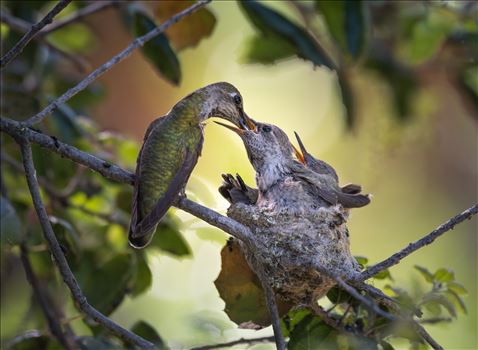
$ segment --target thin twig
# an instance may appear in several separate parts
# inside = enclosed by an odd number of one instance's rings
[[[168,20],[159,26],[142,36],[137,38],[123,50],[108,61],[99,67],[75,86],[71,88],[41,111],[24,122],[26,126],[31,126],[40,122],[48,115],[58,108],[58,106],[64,103],[79,92],[84,89],[104,73],[129,56],[136,49],[144,45],[148,41],[160,34],[184,17],[189,15],[209,3],[212,0],[201,0],[193,5],[173,16]]]
[[[45,316],[51,333],[65,349],[72,349],[76,348],[74,339],[67,339],[63,331],[59,317],[55,314],[52,304],[51,306],[47,294],[45,296],[46,290],[40,286],[40,284],[33,270],[28,254],[28,249],[25,243],[20,244],[20,256],[25,272],[28,281],[32,287],[33,293],[34,296],[41,308]]]
[[[415,331],[435,350],[444,350],[444,348],[434,340],[428,332],[419,324],[415,322],[413,326],[414,326]]]
[[[46,38],[42,36],[38,35],[32,39],[42,43],[48,47],[48,49],[57,53],[61,56],[70,61],[75,65],[80,72],[85,72],[90,69],[90,65],[84,58],[77,54],[70,53],[60,48],[52,43]],[[31,27],[31,23],[27,22],[22,19],[12,16],[4,11],[0,12],[0,21],[7,24],[11,29],[24,35]]]
[[[402,259],[421,248],[432,243],[438,237],[451,230],[458,224],[478,213],[478,204],[476,204],[450,219],[427,235],[420,239],[412,243],[383,261],[371,267],[359,274],[356,280],[359,281],[363,281],[368,279],[380,272],[390,267],[399,263]]]
[[[418,321],[421,324],[430,324],[445,323],[449,323],[453,321],[454,320],[450,317],[436,317],[434,318],[422,319]]]
[[[274,334],[276,346],[276,350],[286,350],[286,345],[285,340],[282,333],[279,314],[275,297],[275,294],[268,280],[265,272],[261,266],[257,266],[255,270],[260,281],[263,289],[267,307],[271,318]]]
[[[340,332],[346,333],[349,332],[345,328],[341,326],[339,320],[337,320],[330,316],[327,311],[325,311],[317,302],[313,302],[309,307],[312,312],[321,318],[321,319],[324,323]]]
[[[70,15],[60,19],[49,25],[45,27],[40,31],[39,35],[44,36],[48,35],[52,32],[64,27],[94,13],[99,12],[111,6],[119,4],[119,0],[103,0],[94,2],[90,5],[87,6],[76,11]]]
[[[65,283],[69,288],[78,308],[102,326],[128,343],[133,344],[145,349],[151,349],[155,346],[148,341],[123,328],[98,311],[88,303],[76,279],[71,270],[53,231],[48,215],[42,201],[32,156],[31,145],[26,141],[18,138],[20,145],[27,182],[33,202],[36,211],[46,240],[48,245]]]
[[[29,42],[31,40],[32,40],[37,33],[48,24],[52,22],[53,18],[67,6],[72,0],[60,0],[38,23],[33,25],[30,29],[0,60],[0,68],[2,69],[18,55],[20,54]]]
[[[250,345],[257,343],[264,342],[273,342],[274,340],[274,336],[269,336],[267,337],[254,338],[250,339],[242,338],[237,340],[218,344],[203,346],[193,348],[190,350],[207,350],[218,349],[227,347],[231,347],[237,345],[245,344]]]

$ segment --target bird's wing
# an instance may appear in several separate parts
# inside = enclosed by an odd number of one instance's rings
[[[318,174],[311,170],[298,163],[295,163],[292,170],[292,174],[302,180],[308,183],[313,189],[315,193],[322,198],[327,202],[333,205],[337,204],[338,199],[336,191],[328,185],[324,179],[324,175]]]
[[[230,174],[222,174],[223,184],[219,188],[220,194],[232,204],[240,203],[251,204],[256,204],[258,195],[258,190],[250,187],[246,185],[241,177],[236,173],[236,178]]]
[[[132,213],[130,221],[130,236],[134,232],[138,221],[138,204],[140,201],[140,197],[139,199],[140,193],[139,188],[140,184],[139,181],[141,165],[142,154],[146,140],[153,129],[161,124],[165,119],[165,117],[161,117],[151,122],[146,131],[143,139],[143,143],[137,158],[137,162],[136,167],[134,183],[132,201]]]
[[[187,149],[183,163],[173,178],[167,190],[161,198],[160,197],[149,214],[146,215],[141,221],[137,223],[134,231],[132,234],[132,238],[137,239],[142,238],[142,236],[149,234],[151,230],[155,227],[171,206],[178,195],[187,182],[192,171],[197,162],[200,151],[200,146],[193,150]]]
[[[343,193],[352,194],[359,194],[362,190],[362,189],[361,185],[351,183],[341,187],[341,189]]]
[[[357,208],[362,207],[369,204],[371,200],[371,196],[367,194],[368,195],[358,194],[350,194],[339,192],[338,195],[338,202],[342,204],[345,208]]]

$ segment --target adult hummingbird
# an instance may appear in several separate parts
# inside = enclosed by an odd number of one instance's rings
[[[259,123],[254,123],[255,128],[241,129],[217,122],[237,133],[243,141],[250,161],[256,172],[256,182],[259,191],[257,205],[276,209],[301,210],[303,206],[315,205],[319,206],[341,204],[346,208],[358,207],[368,204],[370,200],[366,195],[344,193],[333,176],[317,173],[296,160],[293,156],[294,149],[287,136],[281,129],[274,125]]]
[[[150,242],[159,222],[177,197],[184,188],[200,155],[203,144],[203,130],[206,120],[211,117],[218,117],[228,120],[240,128],[246,129],[252,125],[244,111],[242,97],[238,90],[231,84],[224,82],[219,82],[196,90],[176,103],[166,115],[153,121],[147,129],[137,161],[132,202],[132,213],[129,231],[129,244],[136,248],[142,248]]]
[[[306,166],[317,173],[327,175],[333,177],[338,184],[339,178],[337,173],[331,165],[324,161],[313,157],[306,149],[302,141],[297,132],[294,132],[296,138],[300,148],[300,151],[294,147],[295,153],[298,160]],[[359,194],[362,189],[360,185],[354,184],[348,184],[340,188],[342,192],[350,194]]]

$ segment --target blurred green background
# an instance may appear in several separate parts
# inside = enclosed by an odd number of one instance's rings
[[[208,7],[218,20],[212,35],[196,47],[186,49],[179,54],[183,79],[178,87],[160,78],[153,66],[138,51],[99,79],[104,98],[88,110],[88,115],[99,124],[101,130],[115,131],[140,142],[148,123],[166,113],[176,101],[190,92],[209,83],[227,80],[242,92],[246,112],[254,119],[279,125],[293,139],[293,131],[298,132],[311,153],[333,165],[337,170],[342,183],[358,183],[374,196],[371,205],[353,211],[349,224],[352,254],[367,256],[371,263],[379,261],[426,234],[449,218],[477,202],[478,157],[477,108],[465,98],[450,75],[455,61],[469,61],[476,64],[476,57],[455,56],[442,46],[424,53],[424,45],[438,39],[431,34],[442,18],[440,12],[461,4],[448,1],[432,10],[425,2],[418,4],[402,2],[396,7],[402,16],[412,16],[421,11],[438,11],[397,44],[397,56],[413,66],[418,87],[411,92],[409,108],[404,119],[398,115],[392,82],[387,82],[376,71],[352,64],[346,74],[354,97],[354,127],[349,129],[336,73],[325,67],[313,67],[311,63],[298,58],[290,58],[273,65],[245,64],[245,39],[256,32],[235,2],[215,1]],[[153,272],[152,288],[136,298],[127,298],[112,315],[121,325],[130,326],[140,319],[150,322],[173,349],[230,340],[249,335],[271,335],[271,328],[256,332],[238,329],[223,312],[224,306],[213,283],[220,270],[220,251],[227,238],[225,234],[178,210],[173,210],[181,222],[181,230],[193,255],[179,258],[153,250],[147,251],[147,260]],[[413,254],[391,269],[396,285],[413,292],[424,288],[424,282],[413,267],[416,263],[433,271],[442,266],[455,270],[456,279],[466,287],[468,295],[465,299],[468,311],[449,324],[426,326],[434,338],[447,349],[474,349],[478,348],[477,329],[477,218],[461,224],[431,245]],[[249,185],[254,184],[254,175],[239,137],[208,121],[202,155],[188,185],[190,197],[224,214],[228,204],[217,192],[222,173],[240,173]],[[131,38],[114,8],[88,18],[87,24],[97,38],[87,57],[92,67],[100,65],[130,42]],[[27,309],[28,285],[19,276],[13,290],[2,286],[2,339],[14,335],[23,319],[19,315]],[[303,20],[299,11],[287,1],[267,1],[266,5],[279,11],[296,23]],[[252,349],[273,349],[272,344],[260,344]],[[391,21],[382,26],[393,32],[395,23]],[[478,78],[475,70],[471,78],[476,87]],[[466,11],[474,11],[475,27],[477,10],[471,7]],[[458,22],[463,18],[459,16],[449,20]]]

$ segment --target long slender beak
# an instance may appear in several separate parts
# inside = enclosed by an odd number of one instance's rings
[[[246,129],[237,128],[237,127],[223,123],[218,121],[213,121],[216,123],[233,131],[239,135],[240,136],[245,133]]]
[[[299,144],[300,150],[300,152],[294,145],[293,147],[295,151],[296,156],[301,163],[306,164],[305,157],[305,156],[307,153],[307,152],[297,132],[294,131],[294,133]]]
[[[257,131],[257,127],[255,122],[244,112],[242,113],[242,117],[239,122],[239,123],[242,129],[247,130]]]

